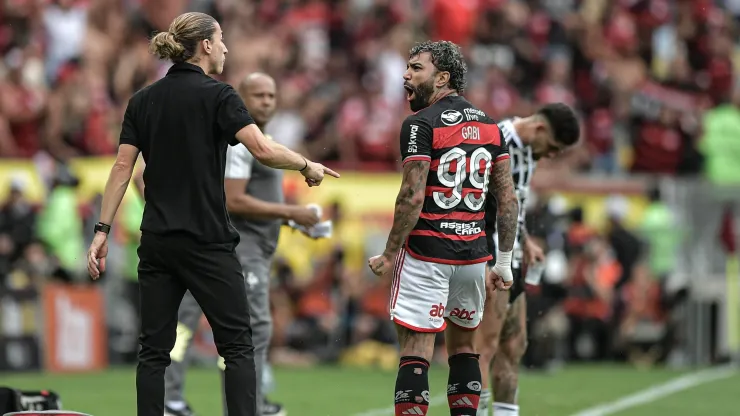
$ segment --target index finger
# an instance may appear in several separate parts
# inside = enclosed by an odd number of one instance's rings
[[[336,178],[340,178],[341,175],[331,169],[324,166],[323,169],[325,174]]]

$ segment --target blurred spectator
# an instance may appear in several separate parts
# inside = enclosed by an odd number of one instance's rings
[[[85,256],[80,253],[85,253],[82,222],[77,200],[76,189],[79,183],[78,179],[70,174],[66,169],[61,167],[49,193],[48,198],[39,216],[38,225],[38,235],[58,262],[57,277],[67,281],[77,280],[85,267]]]
[[[619,325],[617,341],[626,351],[628,359],[639,364],[652,364],[660,359],[665,359],[670,352],[671,343],[666,322],[666,313],[663,308],[660,283],[650,274],[649,268],[642,264],[635,267],[632,280],[622,288],[621,295],[626,306],[624,316]]]
[[[617,285],[618,289],[630,279],[633,268],[641,256],[642,248],[642,244],[638,237],[626,228],[623,222],[629,210],[629,203],[623,196],[612,195],[606,201],[606,211],[608,222],[607,238],[611,247],[614,252],[615,257],[621,268],[621,272]]]
[[[82,55],[87,22],[88,10],[82,3],[71,0],[56,0],[44,7],[42,14],[43,28],[47,36],[46,43],[47,47],[45,67],[48,82],[53,83],[59,76],[59,70],[65,62],[78,58]]]
[[[27,247],[33,240],[35,236],[36,218],[35,208],[26,200],[23,193],[25,186],[22,178],[16,177],[11,180],[9,196],[7,201],[2,207],[0,211],[0,235],[6,235],[12,242],[12,250],[9,256],[9,262],[14,262],[22,256]]]
[[[315,280],[304,289],[297,303],[297,318],[292,327],[288,329],[288,345],[297,350],[310,352],[314,356],[321,361],[331,361],[338,357],[339,349],[343,346],[340,331],[341,319],[340,315],[345,305],[345,299],[341,290],[341,267],[342,255],[341,251],[335,251],[318,272]]]
[[[30,158],[41,149],[42,141],[42,131],[40,127],[42,120],[47,100],[46,92],[44,88],[43,75],[39,73],[43,68],[37,53],[32,47],[24,49],[14,48],[5,55],[6,79],[0,83],[0,112],[4,117],[14,140],[7,144],[7,156]]]
[[[647,260],[650,273],[655,280],[665,282],[675,270],[679,248],[683,237],[683,230],[672,209],[661,198],[659,186],[653,186],[648,193],[649,204],[646,208],[639,229],[643,240],[647,245]]]
[[[596,231],[586,224],[583,217],[583,207],[575,207],[568,212],[568,217],[569,221],[567,227],[564,250],[569,257],[576,253],[581,252],[583,248],[594,235],[596,235]]]
[[[703,121],[704,134],[699,145],[706,160],[705,171],[708,179],[717,184],[735,184],[740,183],[740,165],[737,157],[740,153],[740,142],[734,138],[740,137],[740,79],[737,79],[734,86],[731,101],[721,104],[717,107],[709,110],[704,114]]]
[[[569,343],[570,357],[576,360],[604,360],[611,357],[611,347],[610,324],[612,316],[612,305],[616,297],[615,287],[621,274],[621,267],[612,254],[606,241],[600,237],[593,237],[583,248],[582,252],[578,253],[571,259],[572,269],[568,290],[568,294],[564,304],[564,308],[570,323]]]

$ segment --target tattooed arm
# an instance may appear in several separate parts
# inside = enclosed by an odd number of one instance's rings
[[[417,222],[424,202],[426,181],[430,166],[430,160],[411,160],[404,164],[401,188],[396,200],[393,225],[389,235],[385,250],[383,254],[390,258],[394,258],[411,231]]]
[[[519,207],[514,188],[510,164],[508,158],[497,162],[493,165],[490,192],[497,200],[497,220],[496,224],[498,236],[498,250],[504,252],[508,252],[512,250],[515,242],[518,220],[518,211]]]

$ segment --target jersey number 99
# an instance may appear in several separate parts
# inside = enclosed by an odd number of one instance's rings
[[[456,207],[462,202],[472,211],[480,211],[484,206],[489,183],[492,160],[492,155],[487,149],[480,147],[474,150],[470,155],[470,167],[467,162],[467,152],[455,146],[440,157],[437,172],[438,179],[442,185],[450,189],[448,192],[436,191],[432,194],[434,201],[442,209],[452,209]],[[480,194],[471,192],[463,197],[463,186],[467,178],[471,186],[476,189],[482,191]],[[457,168],[453,173],[452,169],[454,161]],[[483,167],[483,173],[480,172]]]

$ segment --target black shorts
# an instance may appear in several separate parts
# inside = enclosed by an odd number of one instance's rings
[[[525,286],[524,275],[521,268],[512,268],[513,280],[513,284],[509,292],[510,292],[509,305],[513,304],[516,299],[525,292]]]

